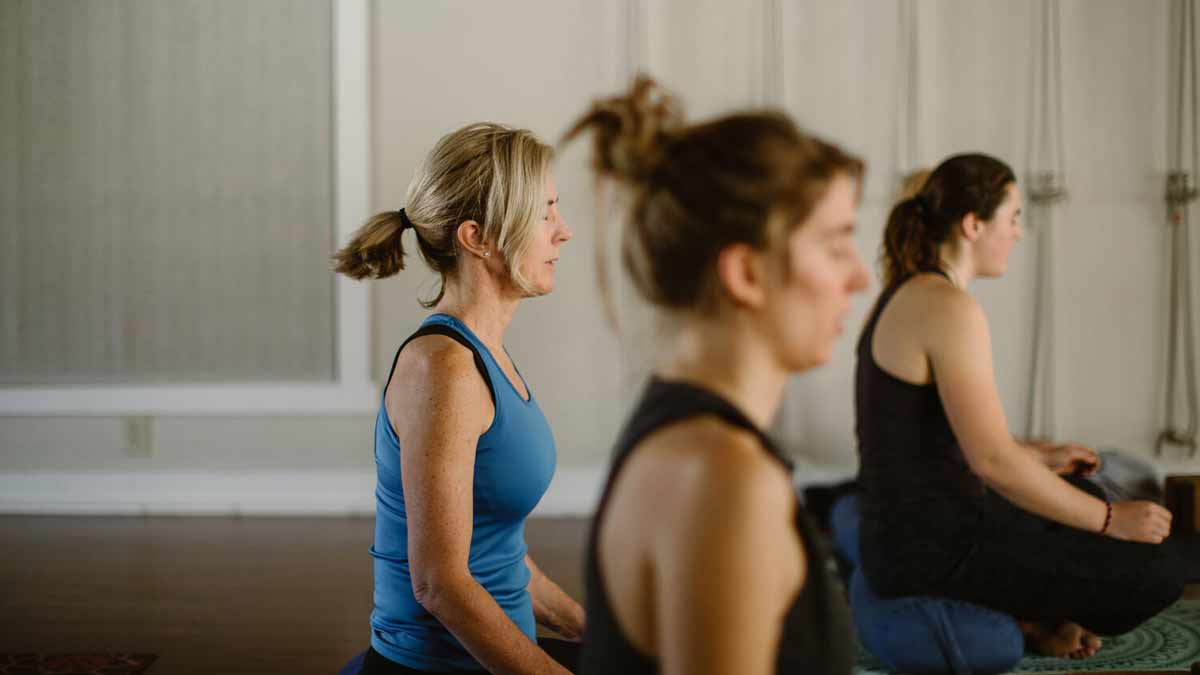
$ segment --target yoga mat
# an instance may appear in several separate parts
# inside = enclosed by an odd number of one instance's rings
[[[1193,663],[1200,660],[1200,599],[1186,599],[1180,601],[1133,631],[1122,635],[1105,637],[1103,647],[1094,657],[1082,660],[1059,659],[1027,654],[1012,673],[1063,673],[1085,671],[1152,670],[1190,670]],[[860,646],[857,673],[861,675],[886,675],[894,673]]]
[[[32,653],[0,654],[0,675],[142,675],[157,658],[154,654],[65,654],[40,655]]]

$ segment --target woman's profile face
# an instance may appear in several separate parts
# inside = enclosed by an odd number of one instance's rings
[[[976,257],[977,273],[984,277],[997,277],[1003,275],[1007,269],[1008,260],[1013,248],[1023,235],[1022,225],[1020,220],[1022,201],[1020,191],[1016,183],[1010,183],[1006,189],[1006,196],[989,220],[984,222],[981,235],[974,243]]]
[[[805,222],[788,236],[788,268],[768,302],[768,322],[784,367],[791,371],[805,370],[827,362],[831,357],[837,340],[844,330],[843,323],[850,307],[851,296],[866,289],[870,282],[870,274],[859,255],[854,237],[857,217],[857,186],[852,178],[844,174],[835,177]]]
[[[521,270],[533,289],[534,295],[546,295],[554,289],[556,268],[561,246],[572,237],[572,232],[563,219],[558,207],[559,196],[552,173],[548,170],[546,174],[544,186],[546,198],[540,224],[535,226],[534,238],[521,263]]]

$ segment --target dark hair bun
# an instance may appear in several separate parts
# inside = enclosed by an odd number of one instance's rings
[[[564,143],[587,131],[593,131],[593,168],[602,175],[627,183],[634,183],[648,180],[665,155],[672,135],[683,127],[683,113],[680,103],[650,78],[640,74],[627,94],[597,101],[593,106],[565,135]]]

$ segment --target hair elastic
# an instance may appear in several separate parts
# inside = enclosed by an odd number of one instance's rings
[[[407,215],[404,208],[402,208],[397,211],[397,213],[401,222],[401,231],[408,228],[416,228],[412,222]]]

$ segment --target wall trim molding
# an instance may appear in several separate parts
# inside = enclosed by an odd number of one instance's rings
[[[61,515],[186,516],[373,516],[375,472],[356,470],[243,470],[215,471],[195,470],[141,471],[0,471],[0,514]],[[549,489],[532,514],[541,517],[590,517],[596,509],[607,472],[607,464],[560,466]],[[799,461],[793,477],[798,490],[812,484],[834,484],[854,477],[855,467],[811,465]],[[1153,459],[1139,453],[1131,453],[1134,458],[1149,461],[1161,479],[1170,474],[1192,474],[1200,472],[1199,461],[1179,459]]]
[[[244,470],[36,471],[0,472],[0,514],[168,516],[349,516],[374,514],[374,471],[350,470]],[[590,516],[597,506],[607,471],[607,465],[560,466],[547,492],[533,513],[536,517]],[[854,468],[812,467],[800,465],[796,472],[798,489],[809,483],[831,483],[851,478]]]
[[[260,382],[180,383],[129,385],[0,386],[0,416],[228,415],[241,416],[288,414],[373,414],[379,406],[379,386],[374,382],[370,361],[371,333],[370,287],[338,274],[335,279],[335,380],[330,382]],[[338,243],[346,242],[371,213],[370,70],[371,7],[368,0],[335,0],[330,33],[333,42],[332,85],[334,165],[334,234]]]
[[[320,470],[231,470],[219,471],[192,470],[144,471],[30,471],[0,472],[0,514],[99,515],[280,516],[335,516],[374,515],[374,471]],[[601,466],[560,467],[546,494],[533,513],[538,516],[590,516],[597,503],[605,469]]]

